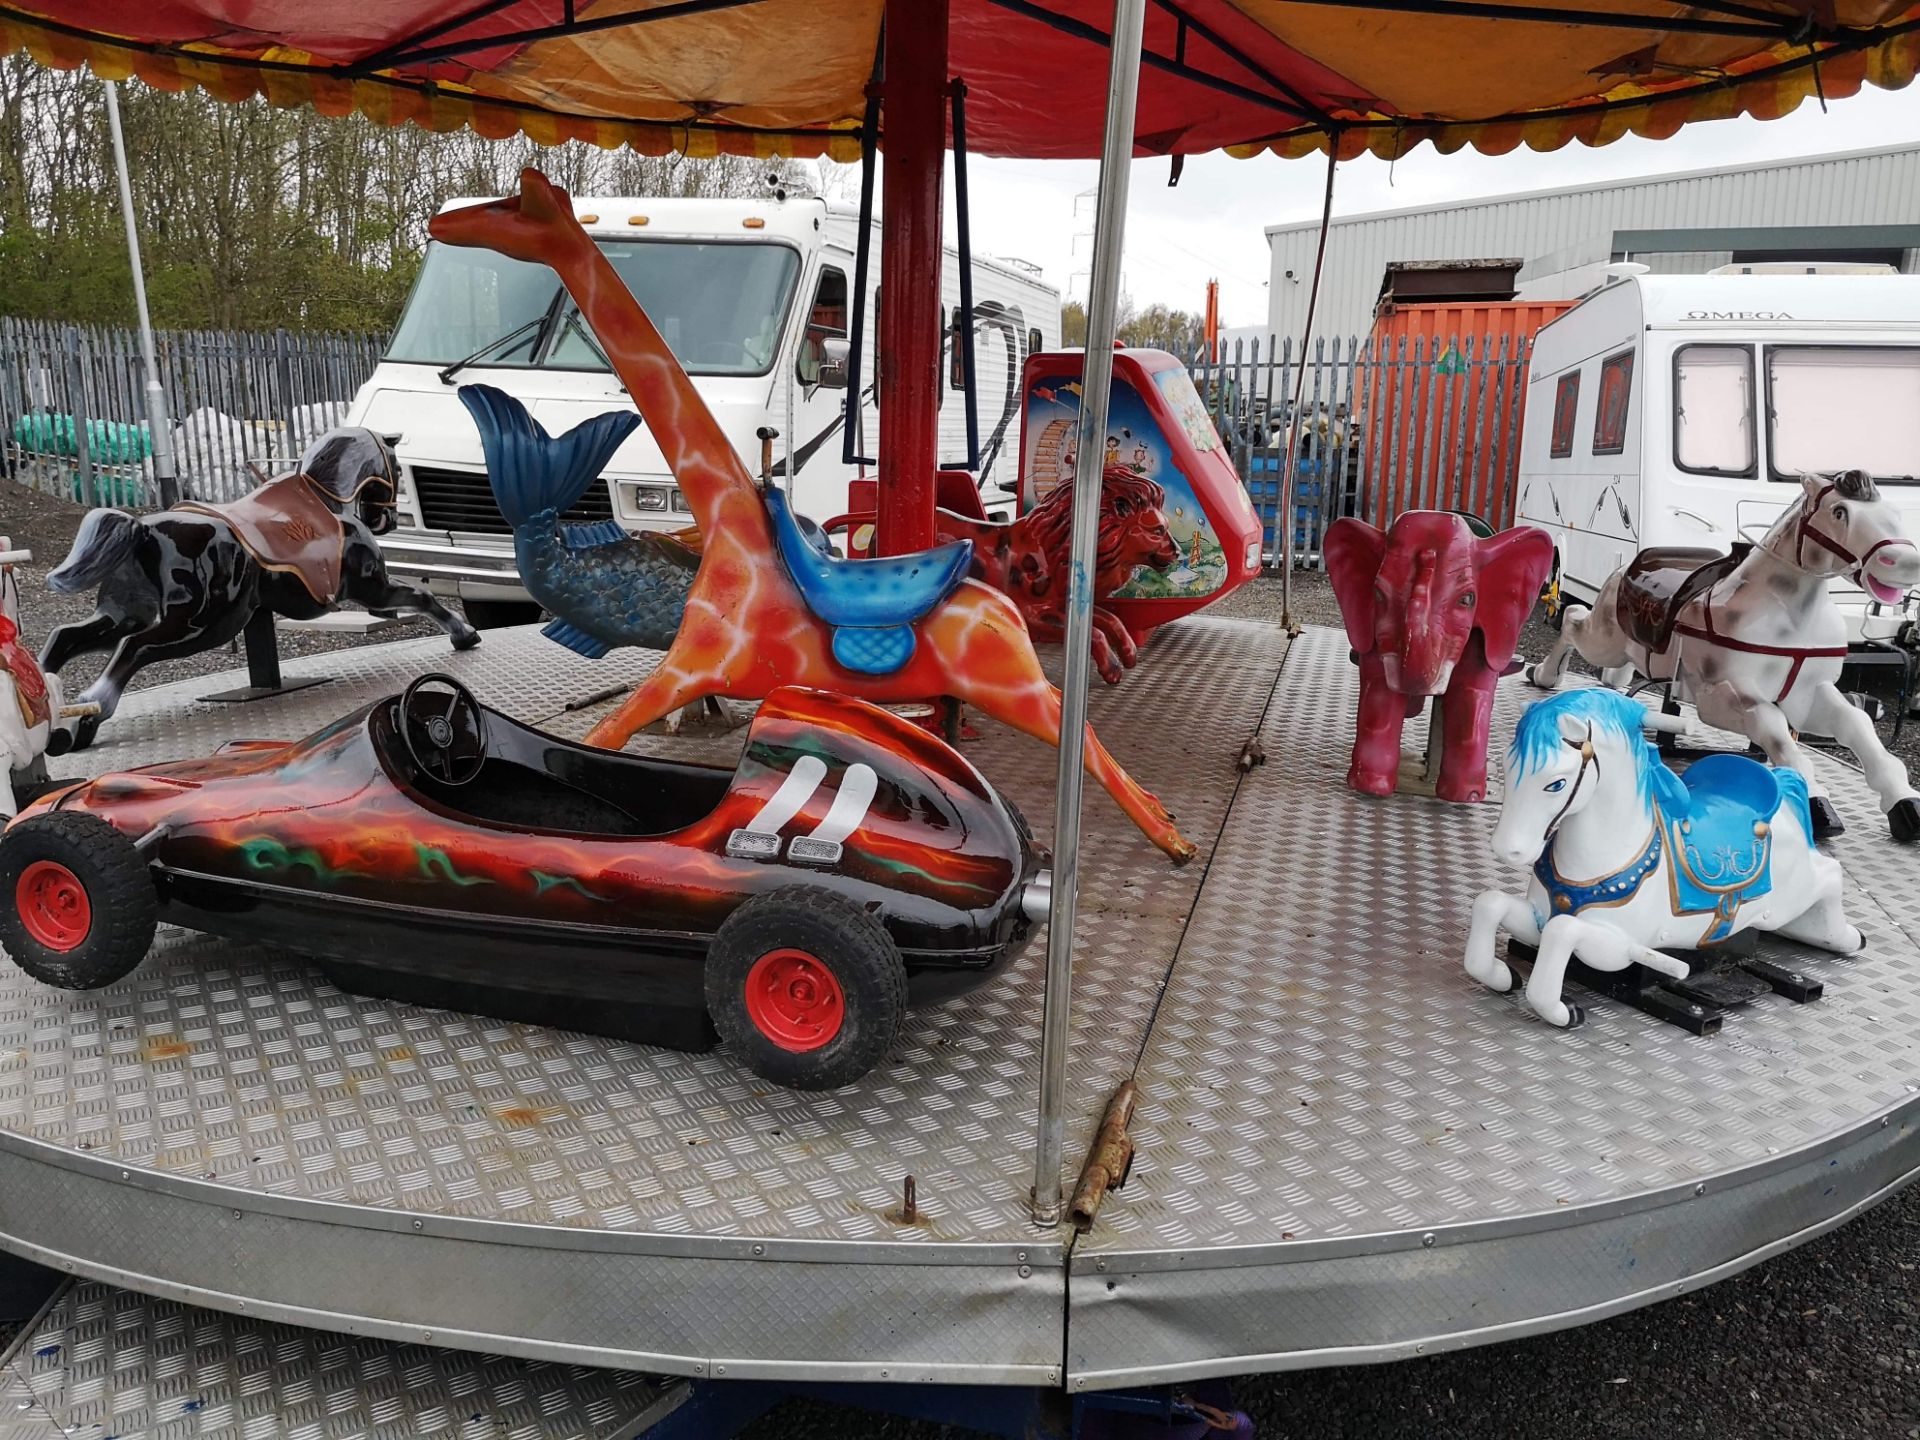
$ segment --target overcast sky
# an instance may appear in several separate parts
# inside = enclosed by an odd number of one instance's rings
[[[1546,155],[1524,150],[1494,158],[1470,151],[1443,156],[1424,144],[1392,167],[1368,157],[1340,165],[1335,194],[1335,215],[1761,160],[1920,141],[1920,86],[1901,93],[1868,88],[1824,113],[1810,100],[1786,118],[1764,123],[1745,119],[1695,124],[1665,142],[1628,137],[1598,150],[1574,144]],[[1247,161],[1218,154],[1188,159],[1179,187],[1167,188],[1169,165],[1164,158],[1134,163],[1123,275],[1125,291],[1141,306],[1156,301],[1191,311],[1202,309],[1207,278],[1221,280],[1223,326],[1265,324],[1268,256],[1265,225],[1317,217],[1325,175],[1323,158],[1288,161],[1267,154]],[[1047,281],[1073,296],[1085,294],[1096,163],[974,159],[971,164],[975,247],[985,254],[1018,256],[1043,266]]]

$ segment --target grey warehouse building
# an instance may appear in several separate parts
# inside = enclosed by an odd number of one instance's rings
[[[1630,259],[1661,273],[1703,273],[1727,264],[1796,261],[1884,263],[1909,273],[1920,271],[1920,143],[1800,158],[1335,218],[1332,224],[1315,333],[1326,337],[1367,333],[1387,265],[1406,262],[1518,257],[1517,299],[1571,299],[1594,288],[1606,263]],[[1268,330],[1297,337],[1303,324],[1318,235],[1318,220],[1266,228],[1271,255]]]

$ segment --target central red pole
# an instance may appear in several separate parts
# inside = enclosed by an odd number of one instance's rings
[[[947,74],[948,0],[887,0],[885,15],[883,122],[883,223],[876,365],[879,418],[877,549],[883,555],[926,549],[934,543],[934,504],[940,391],[942,212]]]

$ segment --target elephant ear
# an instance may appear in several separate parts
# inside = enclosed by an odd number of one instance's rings
[[[1374,648],[1374,581],[1385,551],[1385,533],[1356,517],[1341,517],[1328,528],[1323,539],[1323,555],[1350,643],[1356,652],[1367,653]]]
[[[1525,524],[1475,542],[1477,582],[1476,622],[1483,635],[1488,664],[1497,672],[1504,670],[1514,657],[1520,632],[1553,568],[1554,548],[1551,536],[1543,530]]]

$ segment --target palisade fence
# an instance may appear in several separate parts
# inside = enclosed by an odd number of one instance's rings
[[[259,483],[260,474],[286,468],[310,440],[339,421],[384,349],[384,337],[344,333],[177,331],[154,332],[183,496],[211,500],[233,499]],[[136,329],[73,325],[0,317],[0,468],[20,482],[76,502],[141,508],[158,505],[145,403],[145,373]]]
[[[1383,527],[1405,509],[1430,508],[1465,510],[1498,529],[1511,524],[1531,337],[1502,335],[1317,338],[1308,351],[1295,450],[1292,516],[1282,516],[1281,492],[1294,390],[1300,375],[1297,340],[1288,337],[1242,340],[1222,348],[1217,362],[1198,354],[1188,366],[1261,518],[1268,565],[1280,564],[1286,523],[1293,526],[1295,565],[1318,569],[1321,537],[1334,518],[1353,514]]]

